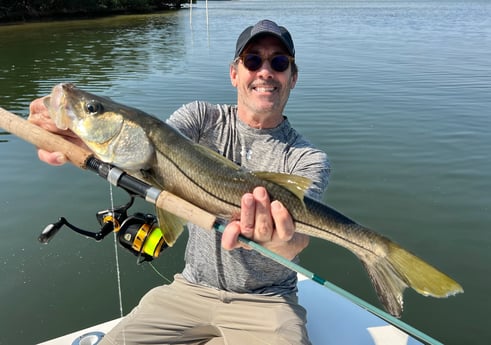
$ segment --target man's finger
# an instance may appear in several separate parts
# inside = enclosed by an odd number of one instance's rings
[[[278,239],[278,240],[286,242],[291,240],[295,232],[294,223],[288,211],[282,204],[280,201],[273,201],[271,204],[271,212],[275,226],[275,231],[274,231],[272,240]]]
[[[269,197],[265,188],[263,187],[256,187],[253,192],[255,203],[255,216],[254,233],[253,240],[259,242],[263,242],[270,241],[273,233],[274,227],[273,220],[271,216],[271,206]]]

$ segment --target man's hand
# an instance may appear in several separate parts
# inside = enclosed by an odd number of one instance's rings
[[[49,115],[48,110],[44,104],[44,97],[42,98],[38,98],[31,102],[30,107],[30,113],[28,119],[31,122],[51,132],[62,136],[69,141],[83,147],[85,146],[81,140],[70,130],[61,130],[57,128],[54,122]],[[42,161],[55,166],[63,165],[67,160],[66,156],[60,152],[49,152],[38,148],[38,158]]]
[[[241,247],[246,248],[246,246],[237,241],[239,235],[249,238],[278,254],[279,254],[290,260],[306,248],[309,242],[309,236],[296,233],[294,223],[287,209],[278,200],[271,203],[265,187],[256,187],[253,192],[244,194],[241,200],[241,209],[240,220],[230,222],[225,229],[222,238],[222,245],[225,249],[229,250]]]

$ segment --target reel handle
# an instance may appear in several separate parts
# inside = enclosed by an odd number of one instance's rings
[[[49,224],[45,227],[41,233],[38,238],[39,242],[43,243],[44,244],[48,244],[49,242],[56,234],[61,228],[61,227],[67,223],[66,219],[62,217],[57,221],[57,222]]]

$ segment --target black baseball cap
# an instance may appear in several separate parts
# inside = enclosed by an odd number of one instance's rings
[[[240,56],[246,46],[255,38],[261,35],[271,35],[277,37],[283,43],[289,54],[293,57],[295,56],[295,51],[293,41],[291,36],[287,29],[283,26],[279,26],[274,22],[270,20],[265,19],[260,21],[253,26],[249,26],[242,32],[237,40],[236,46],[235,57],[236,58]]]

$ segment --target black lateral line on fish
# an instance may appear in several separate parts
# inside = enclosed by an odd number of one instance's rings
[[[228,201],[222,198],[217,194],[214,193],[210,190],[205,188],[199,184],[184,170],[179,167],[171,157],[163,152],[159,151],[160,154],[165,157],[167,161],[171,164],[187,179],[187,183],[191,183],[206,194],[215,199],[226,204],[236,207],[240,208],[240,205],[235,204]],[[369,248],[363,246],[359,243],[349,240],[349,236],[342,236],[333,231],[310,224],[293,219],[295,223],[303,224],[303,226],[313,228],[321,232],[327,233],[334,237],[335,237],[344,242],[348,243],[361,249],[375,256],[379,257],[381,256]],[[360,225],[353,221],[349,220],[353,225],[360,226]],[[321,204],[325,207],[327,205]],[[275,183],[270,181],[269,183]],[[301,231],[298,233],[302,233]]]
[[[211,192],[210,190],[206,189],[196,182],[195,181],[192,177],[185,172],[185,170],[181,169],[173,159],[164,153],[160,151],[158,152],[167,159],[168,163],[172,164],[176,169],[178,171],[187,179],[187,183],[191,183],[206,194],[216,199],[217,200],[226,204],[240,208],[240,205],[235,204],[228,201],[216,194]]]
[[[348,243],[361,249],[365,251],[378,257],[380,257],[380,255],[368,247],[364,246],[357,242],[349,240],[349,236],[342,236],[333,231],[306,223],[301,221],[294,220],[295,222],[304,225],[302,226],[313,228],[321,232],[327,233],[337,238],[346,243]],[[316,237],[318,236],[313,236]]]

